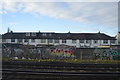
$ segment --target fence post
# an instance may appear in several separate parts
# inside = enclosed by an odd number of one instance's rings
[[[81,58],[80,59],[82,60],[82,50],[81,53],[81,57],[80,55]]]

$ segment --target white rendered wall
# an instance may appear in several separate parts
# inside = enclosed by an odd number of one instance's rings
[[[48,45],[48,44],[51,45],[58,45],[63,44],[71,46],[76,46],[78,48],[81,46],[86,47],[84,46],[91,47],[96,47],[102,45],[116,45],[117,44],[117,40],[116,39],[115,43],[110,43],[110,41],[109,39],[107,44],[103,43],[103,40],[98,40],[98,41],[95,45],[94,40],[91,40],[90,43],[86,43],[86,39],[84,42],[85,43],[80,43],[80,41],[78,40],[76,40],[76,43],[72,43],[72,40],[71,39],[67,39],[66,42],[67,43],[62,43],[62,41],[60,38],[59,43],[54,43],[54,39],[53,38],[53,43],[48,43],[48,41],[46,38],[46,43],[41,43],[41,39],[35,39],[35,42],[31,42],[31,39],[28,39],[28,42],[24,42],[24,40],[23,38],[22,44],[28,45],[27,44],[31,45],[35,45],[36,47],[37,44]],[[15,39],[15,42],[11,42],[11,39],[6,39],[6,43],[18,43],[17,39]]]

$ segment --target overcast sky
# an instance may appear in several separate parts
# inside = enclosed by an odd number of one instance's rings
[[[21,31],[23,32],[28,31],[26,32],[32,31],[36,32],[35,31],[48,32],[46,31],[53,32],[66,32],[71,31],[69,32],[86,33],[95,33],[99,31],[114,36],[117,34],[118,28],[118,3],[116,2],[3,2],[1,7],[0,8],[0,16],[2,16],[2,29],[1,33],[5,33],[6,32],[8,27],[15,32],[17,31],[21,32]]]

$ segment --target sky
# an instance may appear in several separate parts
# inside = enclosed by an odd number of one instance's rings
[[[3,1],[2,4],[2,6],[0,6],[0,17],[2,17],[1,21],[2,25],[0,25],[2,28],[0,32],[2,34],[7,32],[8,27],[14,32],[39,32],[37,31],[46,32],[54,32],[59,33],[57,32],[66,33],[70,31],[72,33],[96,33],[100,31],[102,33],[108,34],[109,35],[114,36],[117,34],[118,30],[118,3],[116,2],[13,2]]]

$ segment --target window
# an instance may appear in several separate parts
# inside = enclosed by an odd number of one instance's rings
[[[120,41],[118,41],[118,44],[120,44]]]
[[[41,39],[41,43],[46,43],[46,39]]]
[[[24,42],[28,42],[28,39],[24,39]]]
[[[26,36],[30,36],[30,33],[26,33]]]
[[[45,33],[43,33],[42,36],[47,36],[47,34]]]
[[[84,40],[80,40],[80,43],[84,43]]]
[[[22,39],[18,39],[18,42],[22,42]]]
[[[31,42],[35,42],[35,39],[31,39]]]
[[[6,42],[6,39],[2,39],[2,42]]]
[[[94,40],[94,43],[97,44],[98,42],[98,40]]]
[[[66,43],[66,40],[62,40],[62,43]]]
[[[86,40],[86,43],[90,43],[90,40]]]
[[[15,39],[11,39],[11,42],[15,42]]]
[[[72,43],[75,44],[76,42],[76,40],[72,40]]]
[[[55,38],[54,43],[59,43],[59,41],[60,40],[56,39]]]
[[[36,33],[31,33],[31,36],[36,36]]]
[[[115,40],[111,40],[110,42],[114,44],[115,42]]]
[[[48,39],[48,43],[53,43],[53,39]]]
[[[103,40],[103,43],[106,44],[108,43],[108,40]]]
[[[50,36],[52,36],[51,32],[49,35]]]

